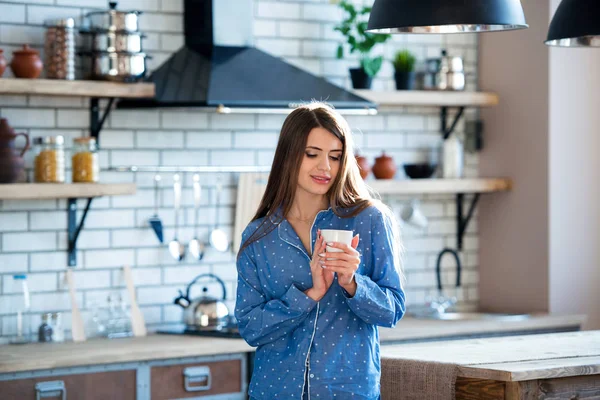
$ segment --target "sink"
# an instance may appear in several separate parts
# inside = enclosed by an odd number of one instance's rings
[[[517,321],[526,320],[532,317],[528,314],[514,314],[492,313],[470,312],[464,312],[424,313],[419,313],[410,314],[414,317],[421,319],[450,320],[482,320],[505,321]]]

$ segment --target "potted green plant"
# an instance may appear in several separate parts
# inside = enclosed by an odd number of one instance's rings
[[[367,89],[371,87],[372,78],[380,71],[383,61],[383,56],[371,57],[371,51],[375,45],[385,43],[390,37],[390,35],[384,34],[375,34],[367,33],[368,17],[371,11],[371,7],[364,7],[357,9],[354,4],[345,0],[340,0],[339,5],[345,12],[345,18],[339,25],[335,26],[334,30],[338,31],[344,36],[349,47],[350,53],[358,52],[360,56],[360,68],[351,68],[350,73],[354,89]],[[344,56],[344,44],[339,44],[337,51],[337,58],[341,60]]]
[[[416,58],[409,50],[403,50],[397,52],[394,58],[393,64],[395,69],[395,81],[397,90],[411,90],[414,88],[415,78],[415,73],[414,69]]]

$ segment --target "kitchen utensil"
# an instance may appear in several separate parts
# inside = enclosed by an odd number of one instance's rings
[[[73,341],[77,342],[86,340],[83,321],[81,314],[78,307],[75,292],[75,283],[72,269],[68,268],[66,271],[65,276],[69,289],[69,293],[71,301],[72,317],[71,315],[72,335]]]
[[[134,286],[130,267],[126,264],[123,268],[123,273],[126,284],[130,302],[131,325],[134,336],[146,336],[146,329],[143,315],[137,304],[135,290]]]
[[[44,50],[46,73],[47,79],[56,79],[75,80],[75,20],[71,18],[44,21],[46,28]]]
[[[372,171],[374,175],[377,179],[392,179],[395,174],[397,169],[392,157],[387,156],[383,151],[381,156],[376,158],[376,162],[373,166]]]
[[[12,183],[17,181],[21,178],[25,179],[25,162],[22,157],[29,148],[29,136],[25,133],[14,133],[14,130],[9,125],[6,119],[2,118],[0,121],[0,183]],[[15,139],[19,136],[23,136],[25,139],[25,146],[20,151],[20,152],[15,149]]]
[[[159,199],[159,184],[161,180],[160,175],[156,174],[154,177],[154,214],[149,220],[150,225],[153,230],[161,243],[164,243],[163,228],[162,222],[158,215]]]
[[[80,32],[84,35],[84,47],[94,52],[107,52],[112,53],[117,52],[134,53],[138,53],[142,52],[142,40],[146,36],[139,32],[112,31],[108,30],[84,30]]]
[[[406,223],[422,229],[426,228],[428,224],[428,221],[426,217],[420,209],[418,200],[414,200],[409,204],[404,206],[402,210],[400,215],[402,220]]]
[[[89,22],[89,28],[103,30],[118,31],[137,32],[139,28],[139,16],[143,13],[140,11],[124,11],[116,10],[117,6],[117,2],[109,2],[110,9],[105,11],[97,11],[86,14]]]
[[[174,187],[174,199],[175,221],[175,233],[174,238],[169,244],[169,251],[173,258],[178,261],[182,261],[185,257],[185,246],[178,239],[179,215],[181,204],[181,185],[180,178],[179,174],[175,174],[173,178],[174,182],[173,189]]]
[[[216,200],[215,223],[215,227],[210,235],[210,243],[217,251],[222,252],[227,252],[229,245],[229,240],[226,233],[221,229],[219,227],[219,214],[220,194],[222,187],[219,181],[216,186]]]
[[[406,175],[413,179],[421,179],[430,178],[436,170],[437,165],[434,165],[426,163],[417,163],[415,164],[404,164],[403,167]]]
[[[426,62],[426,71],[423,76],[423,86],[425,90],[435,90],[462,91],[465,87],[465,78],[462,58],[458,57],[453,57],[447,56],[446,50],[442,50],[442,57],[429,59]]]
[[[181,306],[184,310],[183,315],[183,322],[189,330],[220,330],[228,326],[230,322],[230,314],[228,308],[224,302],[227,297],[225,284],[219,277],[213,274],[201,274],[195,278],[187,287],[185,295],[179,290],[179,296],[174,300],[174,304]],[[223,294],[221,300],[208,296],[204,295],[191,300],[190,297],[190,288],[200,279],[205,277],[212,278],[218,282],[221,286]],[[209,290],[206,286],[202,290],[204,294]]]
[[[268,178],[268,174],[262,173],[242,173],[239,178],[237,192],[234,228],[233,247],[234,251],[239,250],[241,243],[241,237],[244,230],[255,214],[258,208],[266,187],[266,183]]]
[[[100,52],[83,52],[82,54],[89,64],[87,69],[92,79],[96,79],[121,82],[134,82],[144,77],[147,71],[146,64],[146,59],[152,58],[144,53],[122,53]]]
[[[39,56],[39,52],[31,48],[27,45],[24,45],[22,49],[14,52],[10,67],[15,77],[22,78],[34,79],[39,77],[43,68],[43,64]]]
[[[195,234],[194,238],[188,243],[189,250],[193,258],[198,260],[202,260],[205,252],[205,243],[198,239],[198,217],[201,199],[201,190],[200,179],[199,174],[195,174],[193,177],[194,209],[195,216],[194,220]]]

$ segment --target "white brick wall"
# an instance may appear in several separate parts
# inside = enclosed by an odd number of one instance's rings
[[[234,304],[236,279],[234,256],[209,251],[202,263],[187,258],[183,263],[176,262],[158,242],[147,221],[154,211],[153,173],[119,173],[102,171],[102,179],[111,182],[135,182],[139,187],[136,195],[95,199],[78,242],[76,278],[78,301],[85,318],[90,318],[93,304],[103,304],[112,292],[124,294],[121,266],[131,264],[139,302],[150,329],[181,321],[181,309],[171,302],[195,275],[210,272],[219,275],[227,284],[229,306]],[[100,137],[102,165],[270,165],[284,115],[219,115],[199,110],[155,110],[113,110]],[[12,277],[16,273],[27,273],[32,297],[31,322],[37,325],[40,313],[48,311],[65,311],[65,326],[70,327],[70,301],[62,279],[67,265],[66,200],[0,201],[0,337],[15,333],[14,312],[21,301]],[[276,56],[283,56],[292,64],[350,88],[348,69],[358,64],[356,54],[337,61],[335,51],[341,39],[332,29],[342,15],[338,7],[325,0],[255,0],[254,33],[256,46]],[[401,111],[369,117],[351,116],[347,118],[355,133],[356,144],[371,163],[385,148],[398,164],[398,178],[403,177],[401,162],[427,159],[441,142],[438,108],[406,107]],[[418,196],[430,224],[426,230],[403,226],[408,302],[418,305],[437,293],[434,270],[438,252],[445,246],[456,247],[455,205],[453,196]],[[0,113],[17,131],[29,133],[31,137],[64,134],[69,149],[73,138],[86,134],[89,128],[88,99],[63,97],[23,96],[0,96]],[[29,0],[14,2],[0,0],[0,44],[9,63],[14,50],[26,42],[41,50],[44,32],[43,21],[48,18],[81,16],[94,7],[106,7],[106,0]],[[143,10],[141,25],[147,36],[143,47],[155,57],[151,65],[158,65],[183,44],[183,0],[121,0],[118,8]],[[396,37],[380,51],[388,60],[374,83],[375,88],[394,89],[393,70],[389,62],[397,50],[408,47],[420,58],[439,55],[442,46],[447,46],[450,54],[463,55],[468,72],[473,72],[468,85],[476,83],[477,61],[476,35],[436,36],[412,35]],[[467,306],[475,306],[478,299],[478,240],[476,217],[469,226],[461,255],[464,266],[463,286],[455,295]],[[215,221],[215,183],[218,175],[202,175],[204,188],[199,232],[205,240]],[[225,186],[218,211],[223,228],[231,233],[236,192],[237,174],[219,174]],[[159,199],[159,212],[164,224],[166,243],[174,237],[172,177],[164,174]],[[194,235],[191,182],[191,173],[184,177],[183,207],[179,237],[186,242]],[[452,257],[444,257],[442,264],[445,287],[451,286],[455,275]],[[394,209],[396,214],[411,197],[385,197]],[[467,155],[468,174],[477,175],[477,155]],[[210,294],[220,296],[219,287],[209,283]],[[34,152],[28,152],[25,160],[31,165]],[[13,76],[8,68],[4,77]]]

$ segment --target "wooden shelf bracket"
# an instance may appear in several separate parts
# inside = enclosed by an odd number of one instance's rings
[[[67,207],[68,215],[68,265],[72,267],[76,266],[77,262],[76,246],[79,235],[82,229],[90,207],[93,198],[87,198],[87,202],[80,222],[77,223],[77,198],[69,198]]]
[[[457,232],[457,250],[461,252],[463,245],[463,239],[470,220],[473,214],[475,208],[480,196],[480,193],[476,193],[474,194],[466,216],[463,216],[464,193],[458,193],[456,196],[456,210]]]

